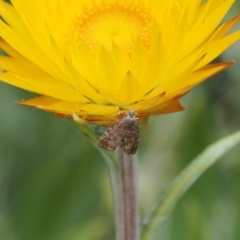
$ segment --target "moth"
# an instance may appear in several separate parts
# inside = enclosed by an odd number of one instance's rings
[[[135,154],[138,148],[139,140],[139,127],[137,119],[135,115],[135,111],[134,110],[130,110],[126,116],[120,120],[118,121],[112,126],[101,136],[98,143],[98,147],[99,147],[103,148],[109,151],[113,151],[117,148],[116,147],[120,146],[126,154]]]

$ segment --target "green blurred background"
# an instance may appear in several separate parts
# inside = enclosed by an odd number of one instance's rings
[[[31,93],[12,87],[0,82],[0,240],[114,240],[113,210],[107,166],[97,150],[84,138],[73,123],[65,119],[56,118],[49,113],[18,105],[14,101],[33,97]],[[139,174],[141,217],[144,218],[173,178],[198,154],[207,146],[218,139],[240,128],[240,103],[239,99],[240,89],[239,71],[240,67],[240,43],[236,43],[217,61],[225,61],[234,59],[236,63],[232,68],[216,76],[192,90],[181,102],[187,108],[184,112],[160,116],[151,118],[147,127],[141,131],[141,140],[139,150]],[[159,226],[156,240],[239,240],[240,232],[240,147],[238,146],[226,155],[200,178],[179,202],[169,217]],[[232,9],[231,16],[240,13],[240,5],[239,0]]]

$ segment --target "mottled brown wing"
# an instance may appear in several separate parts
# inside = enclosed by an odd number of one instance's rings
[[[121,147],[126,154],[135,154],[138,148],[139,140],[139,128],[138,123],[136,120],[126,131],[121,144]]]
[[[98,144],[98,148],[99,147],[103,148],[109,151],[113,151],[117,148],[116,147],[120,145],[126,132],[124,128],[124,122],[125,121],[121,120],[117,122],[112,126],[103,134],[99,140]]]

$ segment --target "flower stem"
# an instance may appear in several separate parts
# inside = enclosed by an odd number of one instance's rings
[[[138,202],[138,198],[137,175],[137,155],[129,155],[125,154],[121,148],[117,148],[117,156],[119,163],[119,167],[121,175],[122,184],[121,189],[121,198],[122,206],[123,212],[122,210],[123,215],[122,219],[124,223],[119,225],[123,227],[124,234],[122,236],[121,240],[139,240],[139,223]]]
[[[122,198],[122,190],[121,192],[122,187],[121,172],[120,174],[118,163],[114,157],[114,156],[105,153],[107,153],[108,152],[102,150],[101,152],[107,164],[108,164],[110,177],[111,183],[112,195],[114,206],[115,222],[116,236],[116,240],[124,240],[124,234],[125,230],[124,221],[124,212]]]

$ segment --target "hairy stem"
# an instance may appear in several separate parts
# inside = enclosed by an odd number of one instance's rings
[[[125,222],[122,225],[125,227],[123,229],[124,233],[122,240],[139,240],[139,221],[138,202],[138,198],[137,175],[137,155],[128,155],[123,152],[121,148],[117,148],[117,154],[121,176],[122,183],[121,190],[121,200],[123,208],[123,216],[122,220]]]

